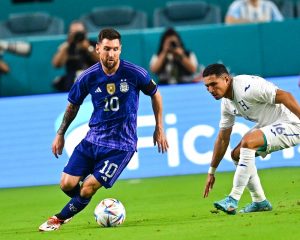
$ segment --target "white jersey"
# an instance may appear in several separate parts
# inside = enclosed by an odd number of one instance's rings
[[[260,128],[279,121],[289,123],[300,123],[300,119],[282,104],[275,104],[275,98],[278,87],[262,78],[257,76],[245,75],[239,75],[235,77],[234,76],[232,82],[233,100],[222,98],[221,111],[221,118],[219,127],[223,129],[229,128],[233,126],[235,121],[235,116],[241,116],[246,119],[257,123],[256,128]]]

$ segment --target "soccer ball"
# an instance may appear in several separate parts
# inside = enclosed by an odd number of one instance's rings
[[[96,222],[101,226],[106,227],[114,227],[121,224],[125,221],[126,216],[126,212],[124,207],[122,203],[119,200],[111,198],[107,198],[103,200],[95,207],[94,214]]]

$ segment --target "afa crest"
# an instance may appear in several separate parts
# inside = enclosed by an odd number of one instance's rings
[[[120,85],[120,91],[124,93],[128,92],[129,88],[129,86],[127,82],[121,82]]]
[[[116,89],[115,84],[114,83],[110,83],[106,85],[107,92],[111,95],[113,95],[115,93]]]

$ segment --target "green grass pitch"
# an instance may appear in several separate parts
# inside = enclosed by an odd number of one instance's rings
[[[157,239],[164,240],[190,239],[241,240],[251,239],[256,240],[271,239],[269,240],[300,240],[300,168],[282,168],[276,169],[259,170],[259,173],[268,198],[274,206],[273,212],[268,212],[229,216],[221,212],[215,212],[212,203],[223,198],[231,190],[233,172],[223,173],[217,173],[216,183],[214,188],[207,199],[202,198],[206,174],[155,178],[135,180],[119,180],[111,190],[100,189],[88,206],[69,223],[61,227],[60,231],[48,232],[38,232],[38,226],[50,216],[59,211],[69,199],[60,191],[59,186],[49,186],[6,189],[0,189],[0,239],[15,240],[53,239],[90,240],[98,239],[107,240],[153,240]],[[93,211],[97,203],[102,199],[108,197],[113,197],[122,201],[127,211],[127,217],[124,224],[115,228],[102,228],[97,225],[93,216]],[[240,208],[251,200],[249,194],[246,190],[239,204]]]

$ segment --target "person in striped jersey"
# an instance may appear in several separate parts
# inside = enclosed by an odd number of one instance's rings
[[[228,24],[245,23],[256,23],[260,22],[281,21],[284,19],[280,11],[276,5],[272,1],[264,0],[236,0],[230,5],[225,18],[225,22]]]

